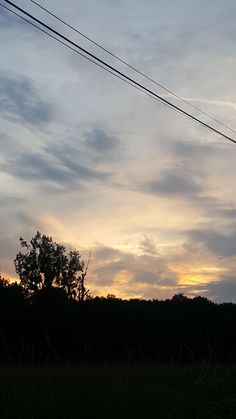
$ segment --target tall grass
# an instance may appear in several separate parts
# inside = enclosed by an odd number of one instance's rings
[[[236,365],[213,365],[209,364],[191,365],[124,365],[104,365],[96,366],[88,365],[40,366],[36,367],[28,366],[6,366],[0,368],[0,419],[60,419],[97,418],[108,419],[129,418],[192,419],[197,418],[205,419],[236,418]]]

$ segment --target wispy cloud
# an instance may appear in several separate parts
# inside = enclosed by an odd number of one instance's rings
[[[176,197],[181,197],[187,199],[196,199],[201,196],[204,190],[202,184],[202,174],[200,174],[195,170],[184,166],[177,163],[175,167],[167,167],[162,170],[154,177],[144,182],[139,186],[139,190],[149,194],[152,194],[159,197],[164,196],[173,199]]]
[[[219,257],[227,257],[236,256],[236,231],[233,231],[228,234],[223,234],[215,230],[211,230],[207,228],[203,230],[193,230],[188,232],[188,236],[189,236],[191,241],[202,244],[209,250],[213,253]]]
[[[0,108],[1,108],[3,117],[7,118],[14,122],[25,123],[38,127],[46,123],[50,122],[52,115],[52,106],[41,97],[39,92],[36,88],[34,83],[27,77],[16,75],[9,76],[4,73],[0,73]]]
[[[232,102],[225,100],[219,100],[204,98],[200,98],[184,97],[183,99],[189,102],[197,102],[205,104],[218,106],[223,107],[228,107],[234,109],[236,109],[236,102]]]
[[[176,279],[175,275],[167,265],[165,261],[158,255],[145,254],[136,255],[132,253],[123,251],[113,248],[97,245],[92,252],[92,261],[93,267],[91,275],[92,281],[97,285],[109,285],[112,287],[115,283],[116,287],[120,286],[122,293],[127,281],[134,286],[134,295],[135,293],[135,284],[139,283],[143,284],[156,285],[160,287],[173,287],[176,283]]]

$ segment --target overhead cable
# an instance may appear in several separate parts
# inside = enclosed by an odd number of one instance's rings
[[[207,117],[216,122],[220,125],[235,133],[236,135],[236,130],[235,130],[226,124],[220,121],[216,118],[190,103],[189,101],[178,95],[174,92],[152,78],[126,61],[103,46],[99,43],[76,28],[43,6],[35,0],[28,0],[44,11],[59,21],[78,34],[99,48],[131,69],[156,85],[176,98],[192,108],[196,110]]]
[[[215,133],[236,144],[236,140],[235,140],[196,117],[177,106],[168,100],[157,94],[150,89],[128,76],[124,73],[118,70],[117,69],[98,57],[68,38],[45,23],[12,2],[8,0],[3,0],[7,3],[42,26],[61,38],[81,51],[91,58],[104,66],[113,72],[132,83],[150,95],[162,101],[162,103],[166,104],[172,108],[177,110],[187,117],[190,118],[196,122],[207,128]]]
[[[161,104],[166,106],[170,109],[179,113],[181,113],[175,109],[170,108],[167,104],[163,103],[162,101],[150,94],[149,94],[140,88],[136,86],[130,82],[124,79],[120,76],[113,72],[107,68],[102,66],[102,65],[83,54],[81,52],[67,44],[40,27],[35,24],[13,10],[4,5],[0,3],[0,7],[1,6],[24,21],[36,28],[48,36],[64,46],[76,53],[87,60],[109,73],[123,82],[148,96],[157,101]]]

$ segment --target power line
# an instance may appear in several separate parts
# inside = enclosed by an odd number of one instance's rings
[[[236,130],[233,129],[226,124],[223,123],[214,117],[197,107],[193,105],[188,101],[183,98],[157,81],[150,77],[140,70],[136,68],[103,46],[90,37],[86,35],[82,32],[58,16],[54,13],[50,11],[35,0],[29,0],[38,7],[50,15],[84,38],[99,48],[131,69],[137,73],[153,83],[187,105],[201,113],[201,114],[206,116],[212,120],[236,134]]]
[[[104,70],[109,73],[123,82],[139,91],[144,94],[155,100],[161,104],[167,106],[169,109],[178,113],[182,113],[178,110],[170,107],[168,104],[148,93],[134,84],[123,78],[117,74],[113,72],[107,68],[102,66],[102,65],[88,57],[59,39],[48,32],[27,19],[13,10],[6,6],[1,3],[0,2],[0,6],[1,6],[24,21],[36,28],[56,41],[71,50],[87,60],[91,62],[100,68]]]
[[[123,78],[117,74],[113,72],[107,68],[102,66],[102,65],[88,57],[59,39],[48,32],[27,19],[22,16],[8,7],[0,3],[0,7],[1,6],[10,12],[15,15],[42,32],[47,35],[61,44],[79,55],[109,73],[125,83],[130,86],[153,99],[154,99],[161,104],[167,106],[169,109],[178,113],[182,113],[179,110],[171,107],[166,103],[149,93],[148,93],[141,88],[138,87],[134,84]]]
[[[99,58],[95,55],[91,53],[57,31],[51,27],[35,17],[31,14],[26,11],[8,0],[3,0],[39,24],[55,34],[87,55],[94,60],[103,65],[113,72],[114,72],[131,83],[140,88],[144,91],[168,105],[172,108],[177,110],[186,116],[217,134],[232,142],[236,144],[236,140],[232,139],[232,138],[199,119],[177,106],[172,103],[166,99],[152,91],[125,74],[118,70],[114,67]]]
[[[104,70],[114,76],[128,85],[129,85],[144,94],[157,101],[161,104],[167,106],[169,109],[177,112],[180,113],[178,110],[170,108],[167,104],[162,102],[162,101],[150,94],[149,94],[140,88],[136,86],[130,82],[124,79],[120,76],[114,73],[110,70],[88,57],[59,39],[54,36],[45,30],[41,28],[32,22],[28,20],[21,15],[4,5],[0,3],[0,7],[1,6],[13,14],[20,18],[26,22],[31,25],[58,42],[69,49],[76,53],[87,60],[91,62],[100,68]]]

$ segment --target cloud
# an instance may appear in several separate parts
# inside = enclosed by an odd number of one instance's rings
[[[202,192],[202,188],[199,182],[194,173],[189,174],[187,169],[185,174],[183,169],[180,170],[176,168],[177,169],[166,169],[162,171],[160,175],[156,178],[148,181],[143,185],[143,190],[144,192],[158,196],[182,196],[187,197],[200,194]]]
[[[116,249],[100,245],[95,248],[92,254],[93,265],[92,274],[93,280],[96,285],[104,286],[105,285],[120,285],[121,288],[131,284],[133,284],[135,295],[135,284],[142,284],[151,286],[170,287],[170,288],[176,285],[176,278],[174,273],[168,267],[164,260],[160,257],[146,254],[136,255]]]
[[[11,175],[29,182],[39,182],[41,181],[54,182],[60,185],[68,186],[69,184],[73,185],[76,180],[74,175],[64,167],[59,165],[52,161],[46,156],[42,155],[38,153],[33,154],[29,153],[22,153],[22,154],[4,164],[3,167],[6,172]]]
[[[15,29],[19,32],[19,29],[24,29],[24,32],[27,27],[27,31],[35,32],[35,31],[32,26],[12,13],[6,9],[2,7],[0,9],[0,31],[10,29],[11,33],[8,35],[12,36],[12,30]],[[13,10],[14,13],[16,11],[15,10],[11,5],[7,4],[6,6],[11,10]]]
[[[13,19],[11,17],[10,13],[5,9],[1,7],[0,16],[0,27],[1,29],[6,27],[7,28],[13,23]]]
[[[6,132],[2,132],[4,131],[0,132],[0,153],[4,158],[4,160],[8,160],[10,156],[12,156],[22,152],[22,145],[20,141],[18,141],[14,140],[14,138]]]
[[[20,236],[27,237],[32,237],[38,229],[41,230],[41,223],[38,216],[38,209],[33,207],[32,203],[30,200],[18,197],[12,197],[1,195],[0,220],[1,239],[0,252],[0,272],[4,272],[4,274],[11,276],[15,274],[14,265],[14,259],[16,255],[20,250],[19,238]]]
[[[236,209],[234,208],[220,208],[216,209],[218,215],[223,218],[230,219],[236,219]]]
[[[187,232],[187,234],[192,242],[201,244],[206,247],[210,251],[221,258],[227,257],[236,256],[236,231],[234,231],[228,235],[220,233],[214,230],[204,229],[206,230],[191,230]]]
[[[78,140],[79,148],[69,144],[61,144],[50,146],[45,147],[45,149],[48,153],[48,154],[56,157],[62,163],[64,167],[73,172],[75,176],[82,180],[105,180],[111,177],[111,173],[107,171],[101,170],[96,169],[93,162],[89,158],[87,151],[80,147],[81,143]]]
[[[70,175],[79,181],[92,182],[98,182],[109,183],[113,185],[117,185],[116,176],[117,178],[117,169],[116,171],[114,161],[120,157],[121,157],[121,140],[117,137],[110,134],[104,129],[99,128],[88,130],[84,130],[80,125],[77,129],[77,135],[73,132],[70,136],[67,132],[64,138],[52,142],[43,147],[47,157],[56,160],[58,165],[59,165],[72,174]]]
[[[177,158],[181,157],[185,159],[185,161],[192,160],[199,163],[199,159],[206,159],[213,153],[215,154],[217,149],[213,148],[211,144],[207,143],[203,143],[199,141],[197,142],[193,140],[189,141],[177,140],[178,141],[171,142],[170,146],[169,146],[171,151],[176,157]]]
[[[199,284],[195,286],[182,286],[180,291],[192,297],[199,295],[206,297],[212,301],[220,303],[231,302],[236,303],[236,276],[223,276],[223,275],[216,280]]]
[[[32,80],[26,77],[12,74],[11,76],[4,74],[6,73],[0,72],[0,107],[3,117],[14,122],[24,123],[39,127],[44,124],[50,122],[52,115],[52,108],[50,104],[42,98],[38,90],[32,81]]]
[[[112,181],[112,173],[108,171],[97,169],[92,163],[85,161],[82,164],[83,159],[79,150],[69,146],[58,144],[58,147],[46,147],[40,151],[28,152],[16,146],[12,156],[5,159],[1,165],[1,171],[22,180],[40,185],[42,183],[51,183],[67,190],[84,189],[84,183],[89,182],[105,182]],[[9,136],[3,135],[0,138],[3,146],[2,153],[9,151],[9,144],[15,143]]]
[[[121,142],[119,138],[107,132],[103,129],[97,128],[92,129],[92,130],[85,132],[84,136],[85,144],[90,151],[90,152],[94,153],[94,159],[98,161],[105,161],[109,158],[115,159],[120,157],[121,149]]]
[[[222,277],[219,281],[213,282],[207,285],[207,290],[206,295],[213,299],[214,301],[223,302],[232,302],[236,303],[236,278],[235,276],[233,277]]]
[[[51,143],[46,147],[46,151],[57,156],[60,159],[68,162],[73,165],[73,161],[82,165],[91,166],[109,167],[118,161],[119,163],[121,162],[123,147],[121,139],[116,135],[111,133],[108,127],[100,128],[95,128],[93,127],[84,129],[83,122],[74,129],[69,132],[66,132],[64,137],[59,140],[57,138],[55,143]]]
[[[153,255],[153,256],[157,256],[158,253],[157,246],[153,238],[149,237],[148,235],[144,235],[142,240],[140,241],[139,246],[142,251],[146,254]]]
[[[7,209],[5,210],[9,211],[8,210],[16,207],[17,206],[20,208],[24,203],[25,205],[26,200],[22,197],[18,196],[1,196],[1,210]]]
[[[236,108],[236,102],[233,102],[221,100],[216,100],[205,98],[193,98],[187,97],[183,99],[189,102],[198,102],[206,104],[220,106],[224,108],[227,107],[229,107],[235,110]]]

